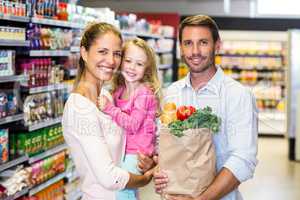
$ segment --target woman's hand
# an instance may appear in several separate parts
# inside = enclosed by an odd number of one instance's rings
[[[145,179],[146,177],[146,182],[147,184],[152,180],[155,169],[155,167],[154,167],[150,169],[144,173]]]
[[[97,106],[101,111],[104,110],[107,105],[107,104],[111,103],[109,99],[105,96],[104,95],[100,95],[97,100]]]

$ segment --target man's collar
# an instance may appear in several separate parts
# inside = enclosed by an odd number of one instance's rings
[[[204,87],[199,90],[201,91],[206,89],[216,94],[220,94],[220,91],[223,79],[224,79],[224,73],[222,69],[218,66],[217,65],[217,70],[213,77],[212,77]],[[190,72],[189,72],[184,79],[181,85],[182,88],[187,87],[192,88],[192,86],[190,76]]]

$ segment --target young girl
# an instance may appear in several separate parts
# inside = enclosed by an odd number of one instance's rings
[[[125,130],[126,138],[126,146],[125,155],[122,164],[122,168],[139,175],[140,173],[137,167],[137,153],[140,152],[149,156],[153,155],[154,151],[155,135],[156,128],[155,121],[156,116],[159,106],[159,94],[160,84],[158,78],[154,51],[147,45],[146,41],[138,38],[126,42],[123,49],[124,55],[121,66],[121,73],[118,73],[113,79],[113,86],[112,90],[114,102],[109,101],[106,97],[100,96],[98,104],[99,104],[99,109],[111,116],[116,123]],[[137,200],[137,190],[131,189],[127,189],[119,192],[117,196],[117,200]]]

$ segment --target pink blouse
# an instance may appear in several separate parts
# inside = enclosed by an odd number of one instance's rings
[[[156,111],[158,105],[156,97],[153,93],[152,90],[144,86],[140,86],[135,92],[127,101],[121,98],[124,91],[125,91],[125,87],[120,87],[113,95],[115,106],[113,103],[109,103],[105,108],[103,112],[111,116],[114,121],[121,127],[125,130],[126,136],[126,154],[135,154],[139,152],[149,155],[151,155],[154,153],[155,135],[156,127],[155,123]]]

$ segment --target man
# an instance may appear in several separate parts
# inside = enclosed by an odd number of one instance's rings
[[[217,25],[210,17],[201,15],[187,17],[181,24],[179,30],[179,38],[182,58],[189,68],[190,72],[186,77],[172,84],[167,90],[165,100],[167,102],[174,102],[178,105],[192,105],[198,107],[211,106],[214,112],[221,117],[222,123],[220,132],[214,136],[214,143],[216,151],[217,165],[217,175],[207,190],[194,200],[241,200],[242,197],[238,190],[238,186],[243,182],[253,177],[254,172],[257,162],[257,110],[255,104],[255,100],[251,92],[240,84],[229,77],[225,76],[221,68],[214,65],[215,53],[220,49],[220,39]],[[158,193],[161,193],[163,188],[166,187],[168,180],[166,175],[161,172],[155,173],[155,188]],[[192,200],[193,198],[182,196],[174,196],[168,195],[166,199],[173,200]]]

